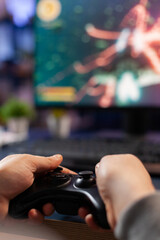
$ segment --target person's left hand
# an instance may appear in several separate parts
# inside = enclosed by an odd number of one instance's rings
[[[25,190],[31,186],[35,178],[35,175],[47,172],[56,168],[62,163],[63,157],[59,154],[48,157],[36,156],[31,155],[27,154],[17,154],[11,155],[6,157],[0,161],[0,222],[7,218],[8,214],[9,203],[11,199],[12,199]],[[29,219],[35,222],[42,222],[44,218],[44,215],[48,216],[52,214],[54,210],[54,206],[50,203],[43,205],[43,214],[39,212],[39,211],[35,209],[31,209],[28,214]],[[63,168],[63,172],[74,174],[69,169]]]

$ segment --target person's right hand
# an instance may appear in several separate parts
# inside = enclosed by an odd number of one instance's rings
[[[105,204],[108,221],[112,229],[114,229],[119,219],[120,214],[128,207],[135,202],[146,196],[155,192],[155,189],[153,185],[150,177],[148,173],[144,167],[141,161],[136,157],[132,155],[128,154],[123,154],[121,155],[109,155],[102,158],[100,162],[96,165],[96,169],[97,185],[99,192]],[[80,209],[79,215],[86,219],[85,220],[90,227],[96,229],[96,226],[93,219],[92,215],[87,213],[85,209]]]

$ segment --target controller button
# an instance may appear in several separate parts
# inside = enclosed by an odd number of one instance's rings
[[[57,186],[68,183],[69,181],[70,183],[70,178],[71,180],[70,176],[63,174],[57,174],[56,176],[52,178],[52,183],[56,186]]]
[[[48,184],[53,187],[58,187],[65,184],[69,183],[71,181],[71,177],[69,175],[61,173],[53,174],[54,173],[50,174],[52,173],[48,174],[42,179],[41,178],[41,182],[39,180],[39,184],[44,183],[44,182]]]
[[[53,177],[64,179],[68,178],[66,179],[70,178],[70,176],[62,173],[61,174],[57,174]]]

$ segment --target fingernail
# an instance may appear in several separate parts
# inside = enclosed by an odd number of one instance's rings
[[[97,163],[95,167],[97,168],[95,169],[99,168],[99,163]]]
[[[97,174],[97,172],[99,168],[99,163],[97,163],[95,167],[95,171]]]

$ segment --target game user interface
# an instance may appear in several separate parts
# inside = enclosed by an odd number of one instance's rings
[[[105,108],[112,107],[145,106],[160,106],[160,15],[159,0],[38,0],[36,4],[35,31],[36,39],[35,62],[34,84],[35,88],[35,101],[38,106],[85,106]]]

